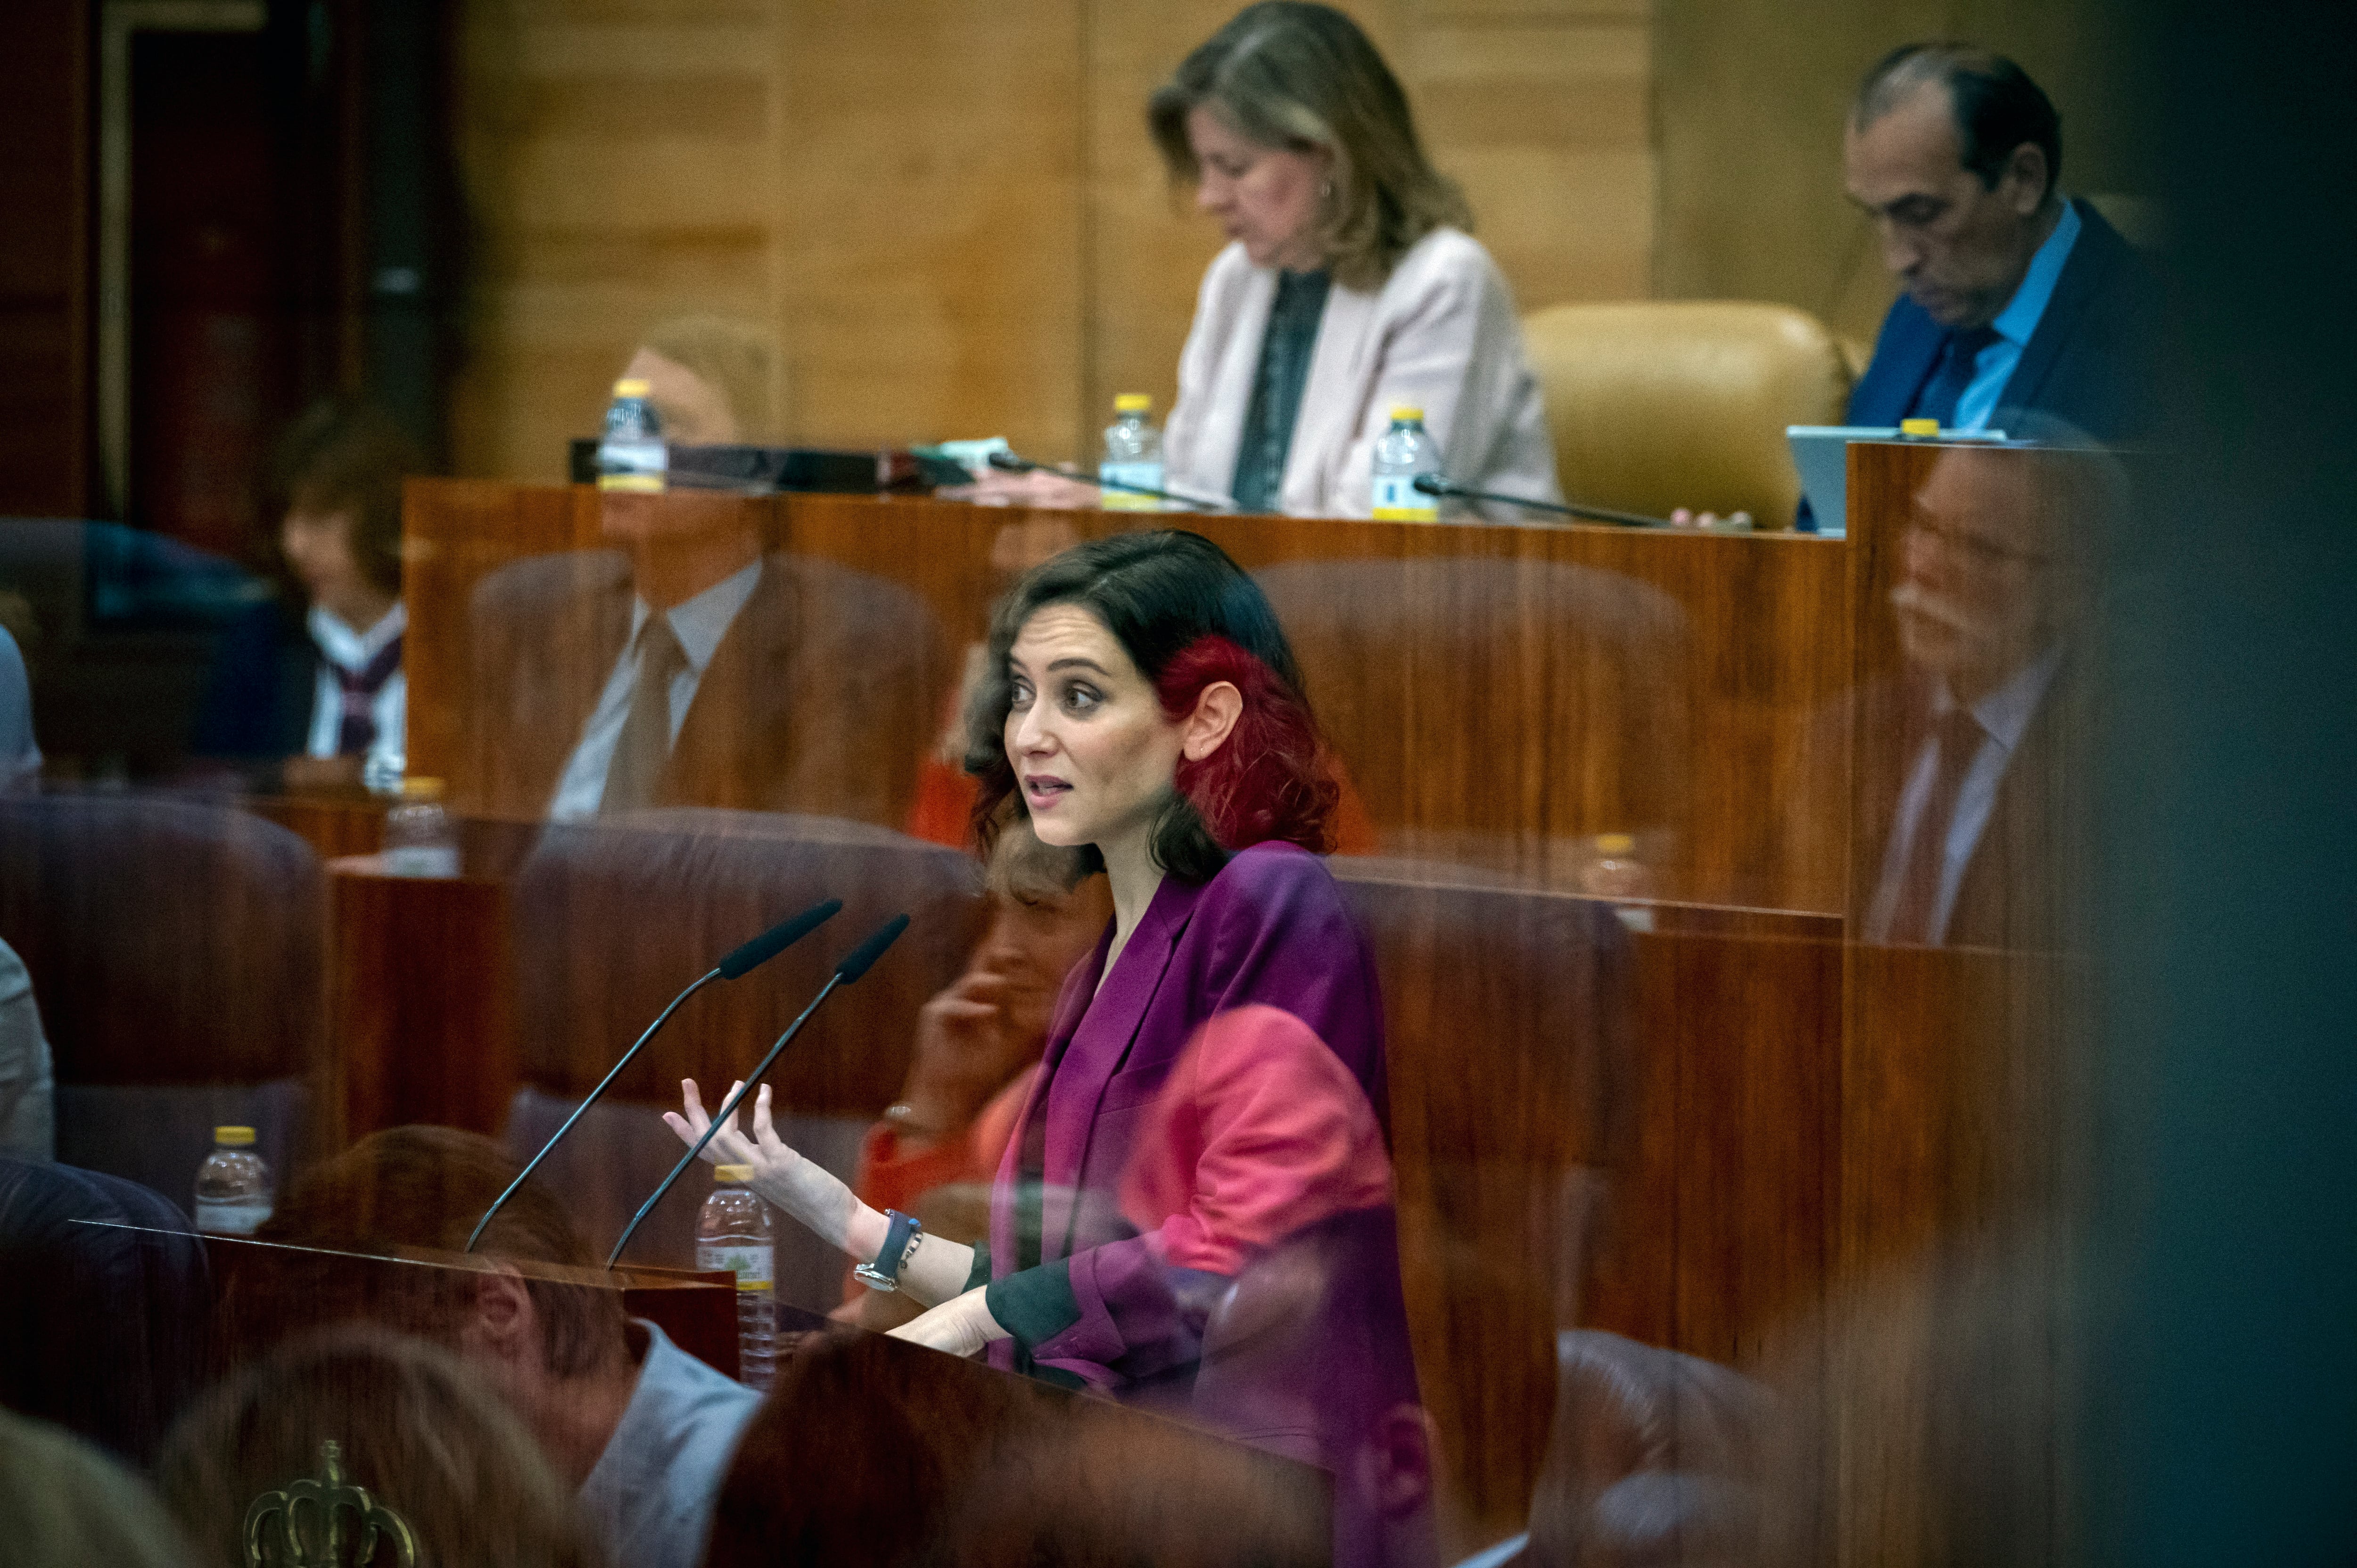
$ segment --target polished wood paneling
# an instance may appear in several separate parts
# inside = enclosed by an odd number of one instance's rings
[[[950,0],[767,6],[629,0],[512,5],[477,0],[461,7],[460,154],[482,235],[482,289],[453,425],[460,473],[545,481],[560,475],[565,438],[593,431],[609,385],[648,325],[685,309],[723,310],[774,330],[781,351],[782,435],[808,443],[884,443],[999,434],[1046,457],[1090,456],[1115,392],[1147,391],[1166,411],[1201,273],[1222,237],[1172,193],[1142,122],[1146,94],[1239,7],[1222,0],[1143,8],[1116,0],[978,5]],[[1653,238],[1651,17],[1627,1],[1430,4],[1362,0],[1351,5],[1405,81],[1434,161],[1465,186],[1488,242],[1523,306],[1644,293]]]
[[[1841,954],[1838,920],[1647,907],[1631,931],[1609,905],[1543,890],[1469,884],[1427,868],[1341,859],[1333,864],[1375,952],[1385,1004],[1403,1260],[1423,1393],[1437,1424],[1455,1497],[1493,1531],[1524,1519],[1554,1412],[1554,1330],[1577,1323],[1757,1370],[1770,1357],[1776,1325],[1820,1307],[1830,1279],[1834,1158],[1839,1132]]]
[[[1848,672],[1848,548],[1837,540],[1579,528],[1447,528],[1320,520],[1198,517],[1188,520],[1267,582],[1291,628],[1314,700],[1389,853],[1501,868],[1574,886],[1591,834],[1635,831],[1663,897],[1691,903],[1831,913],[1842,908],[1846,752],[1838,703]],[[466,665],[468,601],[484,572],[513,556],[596,544],[595,491],[419,480],[408,491],[411,755],[414,770],[450,774],[462,752],[457,728],[464,682],[499,679]],[[795,495],[747,502],[773,544],[903,582],[933,608],[951,650],[980,633],[1003,577],[990,564],[1001,531],[1029,521],[1100,532],[1118,525],[1104,512],[1040,514],[918,499]],[[934,736],[877,736],[916,762]]]
[[[328,1030],[334,1085],[329,1116],[340,1118],[340,1142],[414,1122],[447,1125],[494,1135],[503,1127],[516,1077],[513,1011],[514,988],[506,884],[481,878],[415,878],[387,875],[371,856],[329,865]]]
[[[11,16],[12,156],[0,164],[0,209],[11,216],[0,229],[0,514],[80,517],[90,513],[96,459],[92,418],[91,265],[94,140],[91,100],[95,81],[91,0],[59,0]]]
[[[245,802],[257,814],[281,824],[302,838],[322,860],[373,854],[382,848],[383,821],[388,803],[384,800],[355,791],[258,796]]]
[[[2101,688],[2087,649],[2074,645],[2066,596],[2050,600],[2035,573],[2073,577],[2110,457],[1879,443],[1850,448],[1854,636],[1850,930],[1863,936],[1900,788],[1924,731],[1894,719],[1893,693],[1929,679],[1909,666],[1890,606],[1917,494],[1950,459],[1976,465],[1968,489],[1946,489],[1947,507],[2022,509],[2015,513],[1953,511],[1939,521],[2011,538],[2018,557],[1981,561],[1972,571],[2013,575],[2019,597],[2056,606],[2043,634],[2065,653],[2007,769],[1943,948],[1854,940],[1846,952],[1831,1244],[1835,1254],[1823,1382],[1834,1550],[1841,1562],[1904,1562],[1972,1553],[1958,1542],[2001,1540],[2024,1561],[2069,1560],[2053,1499],[2065,1480],[2070,1286],[2060,1265],[2069,1248],[2073,1164],[2090,1145],[2083,1082],[2092,1047],[2092,983],[2078,909],[2088,732]]]

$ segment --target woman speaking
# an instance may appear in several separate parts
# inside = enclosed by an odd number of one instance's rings
[[[1166,482],[1180,493],[1230,500],[1240,510],[1318,516],[1368,516],[1372,449],[1399,404],[1418,408],[1455,483],[1536,499],[1561,500],[1549,429],[1509,290],[1488,252],[1469,234],[1472,217],[1458,188],[1426,161],[1404,90],[1356,23],[1330,6],[1273,0],[1248,7],[1191,54],[1148,102],[1147,124],[1175,182],[1193,186],[1197,208],[1221,223],[1231,241],[1208,269],[1178,368],[1178,393],[1165,435]],[[1094,493],[1071,480],[1040,474],[1006,488],[1032,504],[1088,504]]]
[[[1357,1198],[1324,1195],[1344,1128],[1372,1129],[1385,1102],[1380,1005],[1367,950],[1319,858],[1335,795],[1288,644],[1260,590],[1215,544],[1189,532],[1155,532],[1096,540],[1052,558],[1017,585],[994,616],[984,682],[969,712],[968,768],[981,782],[975,820],[984,836],[1025,833],[1030,853],[1060,857],[1069,881],[1103,870],[1114,909],[1109,929],[1064,984],[1040,1068],[993,1185],[988,1243],[974,1249],[921,1232],[908,1217],[877,1212],[775,1135],[767,1085],[756,1096],[750,1135],[726,1127],[705,1149],[707,1160],[752,1165],[756,1189],[861,1263],[860,1278],[931,1306],[897,1334],[964,1356],[987,1346],[996,1365],[1124,1393],[1183,1388],[1198,1359],[1205,1314],[1236,1264],[1208,1230],[1266,1238],[1387,1187],[1387,1165]],[[1174,1066],[1202,1034],[1237,1017],[1267,1052],[1294,1052],[1267,1079],[1285,1082],[1286,1125],[1338,1129],[1335,1136],[1266,1137],[1248,1107],[1213,1119],[1222,1132],[1198,1147],[1200,1202],[1166,1205],[1136,1224],[1123,1213],[1121,1187]],[[672,1127],[691,1141],[709,1124],[693,1079]],[[1380,1164],[1379,1134],[1357,1141]]]

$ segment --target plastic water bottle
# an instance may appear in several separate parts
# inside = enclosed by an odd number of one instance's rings
[[[651,384],[642,379],[624,378],[615,383],[597,452],[600,490],[658,492],[664,490],[667,458],[660,418],[651,400]]]
[[[1114,398],[1115,420],[1104,432],[1103,456],[1099,468],[1099,478],[1158,490],[1165,488],[1161,433],[1147,418],[1152,409],[1151,396],[1127,392]],[[1105,510],[1160,510],[1160,498],[1109,489],[1101,491],[1101,504]]]
[[[772,1219],[766,1204],[745,1185],[752,1176],[752,1167],[746,1165],[721,1165],[715,1171],[716,1185],[703,1207],[697,1224],[696,1267],[702,1271],[727,1271],[736,1274],[739,1337],[739,1381],[766,1392],[774,1378],[776,1356],[774,1302],[775,1244]]]
[[[195,1187],[195,1219],[199,1232],[230,1236],[248,1236],[271,1217],[273,1208],[270,1177],[265,1163],[252,1150],[257,1135],[251,1126],[224,1125],[215,1128],[216,1147],[199,1167]]]
[[[1649,869],[1636,856],[1635,837],[1623,832],[1598,834],[1592,841],[1592,852],[1580,870],[1581,890],[1590,896],[1609,898],[1634,898],[1646,897],[1650,890]]]
[[[1390,430],[1373,446],[1372,465],[1372,516],[1378,521],[1438,521],[1440,499],[1415,489],[1413,481],[1421,475],[1440,476],[1441,463],[1438,449],[1423,425],[1423,409],[1409,404],[1393,407]]]
[[[442,804],[443,782],[436,778],[413,778],[403,780],[401,801],[388,811],[384,821],[382,865],[389,875],[415,877],[454,877],[459,874],[459,852],[455,830]]]

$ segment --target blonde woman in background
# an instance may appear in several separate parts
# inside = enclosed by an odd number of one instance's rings
[[[1561,499],[1541,392],[1526,359],[1514,302],[1491,257],[1469,233],[1473,219],[1459,189],[1427,162],[1399,82],[1355,22],[1330,6],[1274,0],[1246,8],[1189,57],[1147,103],[1147,124],[1175,182],[1193,187],[1197,209],[1220,222],[1231,241],[1207,270],[1178,371],[1178,393],[1165,435],[1166,482],[1178,492],[1231,501],[1241,510],[1362,518],[1371,512],[1371,454],[1398,404],[1419,408],[1453,482],[1547,501]],[[1030,504],[1094,504],[1093,489],[1037,474],[1004,489]]]

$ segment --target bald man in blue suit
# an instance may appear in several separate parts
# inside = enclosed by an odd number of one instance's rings
[[[1893,426],[1909,418],[1935,418],[1944,429],[1974,431],[2061,424],[2105,442],[2132,439],[2150,431],[2158,285],[2130,243],[2087,202],[2061,196],[2060,120],[2043,91],[2012,61],[1965,45],[1910,45],[1880,61],[1862,84],[1844,139],[1846,182],[1850,196],[1873,220],[1885,261],[1904,291],[1887,315],[1872,360],[1848,402],[1848,424]],[[1796,527],[1814,528],[1805,501]]]

